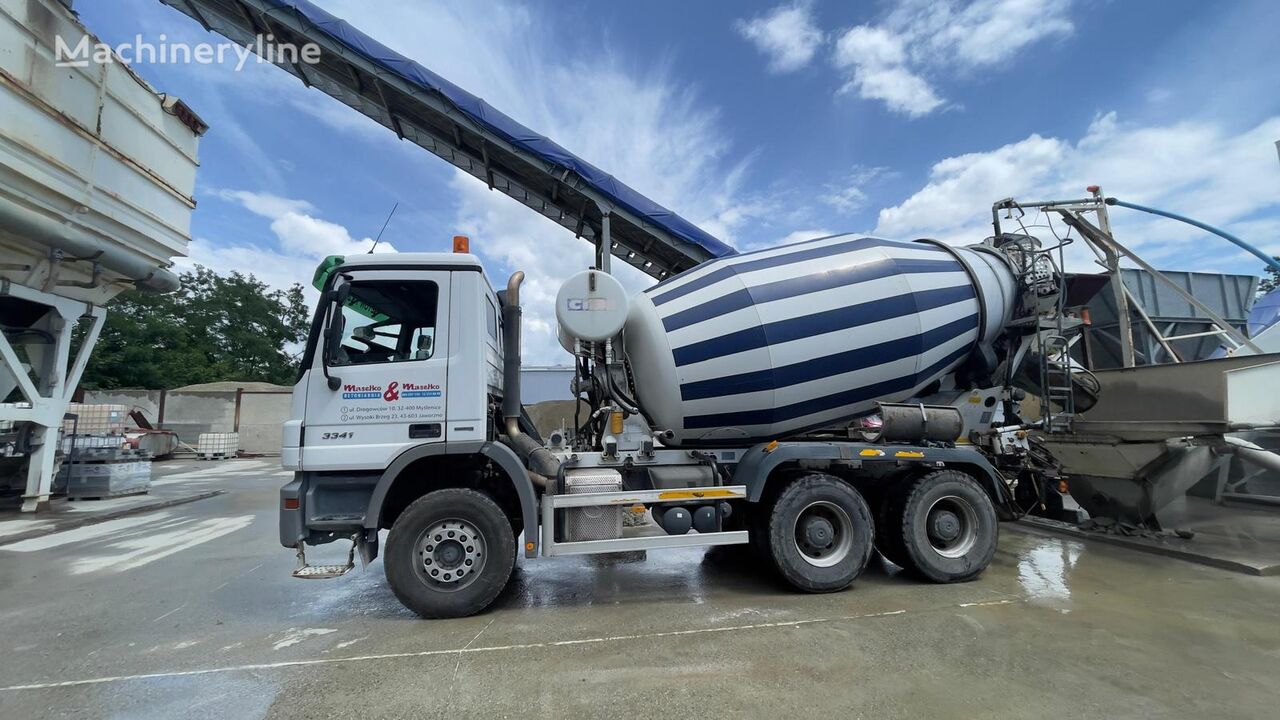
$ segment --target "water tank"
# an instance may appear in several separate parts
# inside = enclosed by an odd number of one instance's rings
[[[618,280],[611,275],[597,270],[586,270],[572,276],[565,281],[558,292],[556,301],[557,333],[558,340],[565,349],[572,353],[575,340],[598,342],[610,340],[622,330],[628,315],[628,300],[626,291]]]
[[[841,235],[710,261],[633,297],[624,331],[625,347],[639,403],[658,427],[674,432],[672,444],[684,446],[746,444],[784,437],[868,412],[876,401],[901,402],[960,365],[979,343],[991,343],[1010,319],[1018,283],[1002,255],[985,247],[954,248],[927,241],[905,242]]]

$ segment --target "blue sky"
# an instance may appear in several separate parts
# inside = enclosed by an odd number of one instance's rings
[[[740,3],[702,2],[416,2],[320,0],[319,5],[474,93],[741,249],[763,247],[831,231],[860,231],[898,238],[935,237],[960,244],[985,238],[990,204],[999,198],[1078,195],[1086,184],[1100,183],[1109,194],[1186,213],[1223,226],[1280,254],[1280,55],[1274,52],[1280,4],[1269,0],[1020,0]],[[457,231],[470,234],[496,285],[517,267],[529,271],[530,362],[561,361],[551,334],[552,299],[561,279],[590,262],[588,245],[274,67],[251,63],[238,73],[228,66],[134,65],[157,88],[183,97],[212,127],[202,142],[190,262],[253,273],[275,285],[307,280],[321,256],[365,249],[395,202],[400,206],[382,241],[390,251],[444,251]],[[1164,269],[1258,273],[1256,259],[1185,227],[1116,212],[1116,235]],[[80,0],[76,6],[90,30],[112,45],[134,38],[217,42],[190,19],[154,0]],[[627,285],[643,288],[646,279],[624,270]]]

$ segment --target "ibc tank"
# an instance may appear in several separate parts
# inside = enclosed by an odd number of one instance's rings
[[[1018,281],[1001,255],[984,247],[955,248],[928,241],[904,242],[840,235],[713,260],[652,287],[633,298],[624,331],[626,353],[634,375],[637,399],[657,426],[675,433],[669,444],[687,446],[748,444],[792,435],[866,413],[879,401],[901,402],[963,363],[978,344],[993,341],[1011,317]]]

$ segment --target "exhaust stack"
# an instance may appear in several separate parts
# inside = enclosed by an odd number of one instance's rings
[[[545,488],[549,478],[557,476],[560,464],[556,457],[520,429],[520,420],[522,414],[520,372],[522,361],[521,340],[522,311],[519,292],[526,273],[517,271],[509,278],[503,307],[504,375],[502,409],[504,420],[505,443],[513,449],[525,464],[534,483]]]

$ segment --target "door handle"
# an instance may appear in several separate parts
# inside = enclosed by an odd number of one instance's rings
[[[409,435],[410,439],[432,439],[441,437],[442,432],[440,423],[428,423],[426,424],[411,424],[409,427]]]

